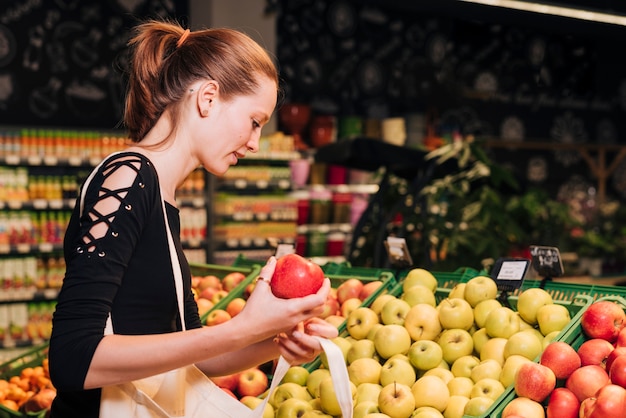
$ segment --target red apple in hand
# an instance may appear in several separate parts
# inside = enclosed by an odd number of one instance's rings
[[[626,356],[623,355],[619,356],[613,361],[609,370],[609,377],[612,383],[622,387],[626,389]]]
[[[286,299],[290,298],[303,297],[317,292],[323,284],[324,278],[324,273],[320,266],[305,258],[292,252],[283,256],[277,260],[275,271],[270,283],[273,294],[277,297]]]
[[[595,338],[583,342],[577,351],[580,358],[582,366],[591,365],[597,365],[605,368],[606,361],[609,355],[614,349],[613,345],[605,339]]]
[[[581,403],[579,418],[611,418],[624,417],[626,413],[626,389],[616,385],[608,384],[597,391],[594,396],[586,399]]]
[[[612,343],[615,342],[620,332],[626,324],[626,315],[622,307],[611,301],[605,300],[595,302],[588,307],[583,313],[581,317],[581,326],[585,334],[590,338],[602,338]]]
[[[566,381],[566,387],[574,393],[580,402],[592,396],[602,387],[610,383],[609,377],[606,371],[601,367],[597,365],[588,365],[574,371]]]
[[[558,387],[550,395],[548,402],[546,413],[546,418],[579,418],[580,403],[575,394],[568,389],[563,387]]]
[[[581,367],[581,359],[576,350],[566,343],[558,340],[547,345],[540,357],[540,364],[550,368],[554,373],[557,379],[566,379],[575,370]]]
[[[521,364],[516,374],[514,383],[515,391],[519,397],[525,397],[538,402],[542,402],[555,389],[556,383],[556,378],[554,372],[549,368],[541,364],[532,362]]]

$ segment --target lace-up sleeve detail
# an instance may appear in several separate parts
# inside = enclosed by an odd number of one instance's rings
[[[95,197],[95,202],[91,205],[83,205],[81,223],[89,227],[83,230],[82,243],[76,247],[76,252],[80,254],[85,252],[94,253],[99,257],[106,257],[106,252],[102,243],[107,236],[118,238],[120,233],[115,226],[114,222],[120,211],[132,212],[133,208],[132,202],[125,200],[131,188],[135,187],[141,190],[145,188],[145,184],[139,173],[143,163],[137,156],[130,156],[110,161],[101,168],[102,183]]]

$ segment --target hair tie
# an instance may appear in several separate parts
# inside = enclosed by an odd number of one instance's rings
[[[190,33],[190,31],[189,29],[185,29],[185,30],[181,35],[178,41],[177,42],[176,47],[179,48],[185,41],[188,37]]]

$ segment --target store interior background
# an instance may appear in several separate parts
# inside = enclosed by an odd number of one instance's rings
[[[420,117],[424,128],[414,141],[423,142],[431,134],[447,142],[453,137],[470,135],[519,145],[514,148],[495,146],[488,148],[490,157],[502,164],[526,186],[539,186],[555,199],[567,195],[587,213],[597,213],[599,182],[588,161],[576,148],[558,148],[559,144],[580,145],[597,164],[601,159],[598,146],[607,147],[605,166],[613,168],[605,183],[606,201],[622,207],[626,197],[626,161],[623,154],[626,130],[626,80],[624,51],[626,30],[619,27],[559,19],[550,19],[522,13],[494,12],[449,1],[427,6],[407,1],[363,1],[333,0],[311,1],[264,0],[209,1],[169,2],[189,11],[187,23],[194,29],[209,26],[230,26],[245,31],[277,56],[286,93],[284,101],[310,104],[314,115],[331,114],[339,118],[357,115],[362,118]],[[89,100],[71,103],[89,117],[79,118],[69,112],[55,113],[55,107],[42,105],[42,115],[34,125],[114,128],[120,109],[111,101],[104,107],[90,107]],[[24,124],[33,120],[20,112],[8,97],[0,110],[1,124]],[[624,273],[624,242],[605,258],[602,274]],[[626,228],[625,217],[612,216],[607,223],[587,226],[600,232],[611,231],[610,240],[618,241]],[[103,89],[107,98],[121,97],[121,86],[112,82]],[[145,10],[164,10],[166,3],[150,1],[135,3]],[[281,128],[276,114],[263,133],[269,134]],[[557,144],[554,149],[524,148],[523,143]],[[24,36],[32,42],[39,34],[31,27],[24,27]],[[607,252],[603,242],[589,252],[596,258]],[[549,233],[545,241],[529,243],[540,245],[561,245]],[[96,32],[87,32],[86,45],[99,43]],[[46,87],[55,90],[55,82],[66,82],[49,76]],[[86,86],[76,83],[76,99]],[[19,17],[4,15],[4,23]],[[110,26],[104,33],[114,39]],[[31,77],[26,72],[15,77]]]

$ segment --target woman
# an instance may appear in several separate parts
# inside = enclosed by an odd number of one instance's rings
[[[275,66],[266,52],[246,35],[229,29],[208,29],[190,33],[174,23],[151,21],[138,25],[130,42],[131,64],[124,120],[132,145],[122,152],[105,159],[86,189],[83,205],[77,205],[69,224],[64,243],[67,270],[54,316],[49,355],[51,376],[58,393],[52,408],[52,417],[98,417],[101,387],[146,377],[194,363],[209,376],[225,375],[263,363],[282,355],[292,364],[308,362],[321,352],[321,347],[313,335],[331,338],[337,335],[336,328],[314,317],[320,313],[330,287],[328,278],[318,293],[303,298],[287,300],[274,297],[266,280],[260,280],[242,312],[226,323],[210,327],[202,327],[190,286],[190,272],[179,240],[179,215],[174,192],[187,176],[200,165],[213,174],[222,175],[248,152],[258,151],[261,129],[269,119],[277,103],[278,78]],[[187,331],[181,331],[161,198],[164,202],[184,276],[185,322]],[[276,266],[273,257],[261,271],[262,278],[270,279]],[[108,322],[115,334],[104,334]]]

